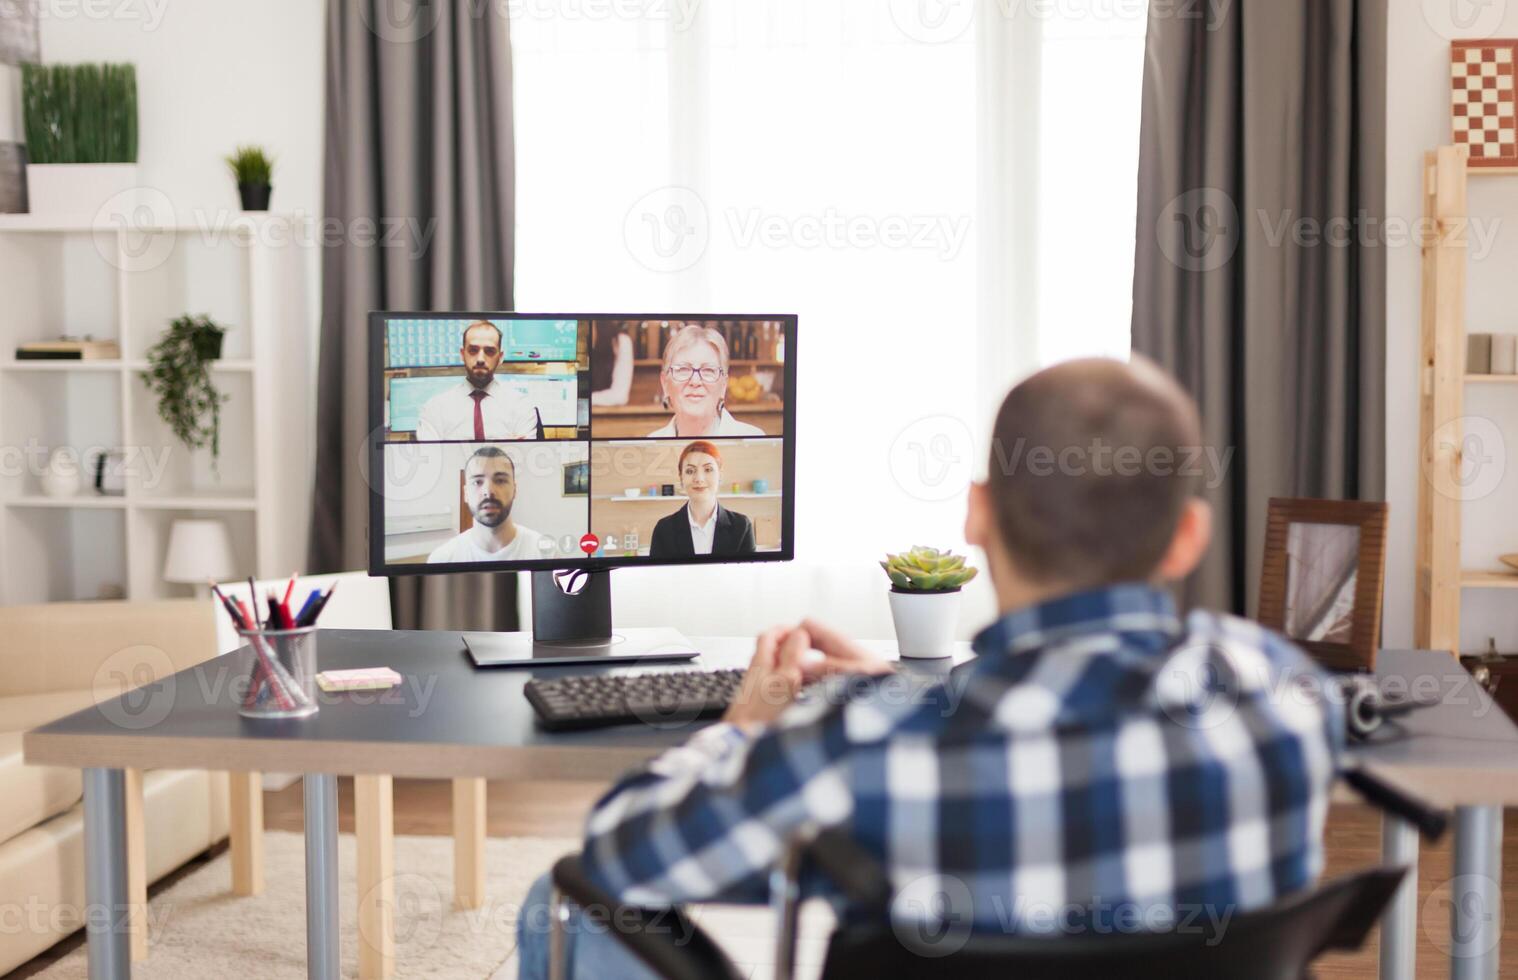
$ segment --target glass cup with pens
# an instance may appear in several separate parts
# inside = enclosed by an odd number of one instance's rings
[[[230,617],[239,635],[253,652],[245,685],[234,689],[244,693],[238,711],[245,717],[259,719],[285,719],[309,716],[319,710],[316,695],[316,622],[336,586],[335,582],[327,591],[312,590],[296,613],[292,613],[290,604],[295,582],[293,575],[281,596],[272,591],[266,596],[267,612],[261,619],[256,585],[249,578],[250,605],[229,597],[213,582],[212,589]]]

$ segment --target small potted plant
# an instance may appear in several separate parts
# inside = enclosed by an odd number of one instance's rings
[[[218,391],[212,381],[210,364],[219,358],[226,329],[204,315],[196,316],[185,315],[173,320],[166,334],[147,352],[148,368],[142,375],[143,381],[157,397],[160,416],[179,440],[190,449],[209,448],[213,467],[219,458],[219,412],[227,397]]]
[[[975,577],[978,569],[966,565],[964,556],[920,546],[902,554],[890,555],[880,564],[892,582],[889,600],[901,657],[913,658],[943,658],[951,655],[954,631],[960,605],[959,594],[963,585]]]
[[[135,69],[131,64],[26,65],[22,65],[22,101],[27,154],[27,192],[30,212],[54,220],[98,220],[106,209],[115,214],[131,214],[137,199],[138,108]]]
[[[238,187],[243,211],[268,211],[272,191],[272,179],[273,159],[260,147],[250,145],[238,147],[235,153],[225,158]]]

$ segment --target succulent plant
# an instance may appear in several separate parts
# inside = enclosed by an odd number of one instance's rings
[[[906,592],[955,592],[976,576],[978,569],[965,564],[965,558],[946,551],[917,546],[904,554],[889,555],[880,564],[891,580],[894,590]]]

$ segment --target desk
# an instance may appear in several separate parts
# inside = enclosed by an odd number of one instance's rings
[[[646,665],[476,670],[465,655],[456,633],[320,631],[318,656],[322,669],[389,665],[406,679],[393,691],[322,695],[322,710],[306,720],[252,722],[236,715],[232,684],[247,671],[251,652],[244,650],[209,662],[28,733],[23,743],[27,762],[84,768],[88,899],[92,909],[127,909],[123,838],[124,768],[183,768],[299,771],[305,774],[309,976],[337,978],[336,775],[355,775],[360,806],[373,814],[387,812],[391,777],[574,778],[608,780],[687,737],[695,725],[550,734],[538,730],[521,691],[529,677],[593,671],[613,673],[651,669]],[[1500,829],[1500,806],[1518,804],[1518,730],[1450,657],[1438,653],[1382,652],[1377,669],[1385,685],[1445,695],[1445,703],[1404,720],[1412,736],[1355,749],[1359,762],[1389,781],[1437,803],[1457,806],[1456,868],[1470,874],[1478,902],[1493,897],[1500,874],[1491,846]],[[1457,901],[1453,977],[1485,980],[1495,975],[1497,927],[1475,915],[1483,906]],[[1416,883],[1405,884],[1383,925],[1382,977],[1410,979],[1416,935]],[[127,929],[117,916],[91,916],[87,928],[92,980],[130,977]],[[744,666],[752,650],[751,638],[695,638],[702,668]],[[1388,817],[1383,844],[1389,861],[1417,861],[1417,840],[1411,829]],[[387,951],[361,939],[361,974],[382,976],[388,969]],[[377,849],[360,846],[360,859],[382,879],[387,862],[382,828]],[[360,888],[361,914],[387,914],[385,895]],[[946,662],[910,662],[912,671],[945,672]]]
[[[532,676],[647,671],[652,665],[479,670],[468,660],[458,633],[348,630],[321,630],[317,638],[320,669],[389,665],[404,677],[403,684],[387,692],[320,694],[321,711],[307,719],[251,721],[238,716],[233,688],[249,669],[252,655],[247,648],[206,663],[25,734],[23,745],[27,762],[84,769],[88,905],[119,914],[88,919],[87,931],[91,980],[129,978],[128,933],[119,913],[129,908],[124,851],[124,769],[170,768],[304,773],[309,976],[329,980],[339,977],[336,776],[355,776],[359,855],[360,974],[385,977],[390,970],[389,794],[392,777],[609,780],[688,737],[697,725],[548,734],[539,730],[521,689]],[[745,667],[753,651],[753,638],[696,638],[701,668]],[[947,670],[940,661],[913,669]],[[894,657],[894,647],[879,644],[880,653]]]
[[[1401,730],[1380,731],[1370,744],[1355,748],[1353,754],[1368,771],[1434,805],[1456,809],[1450,958],[1452,980],[1496,980],[1500,919],[1502,808],[1518,805],[1518,728],[1455,660],[1447,654],[1427,651],[1380,651],[1375,670],[1383,691],[1394,697],[1441,698],[1442,703],[1399,719]],[[1383,856],[1387,864],[1412,864],[1415,872],[1405,881],[1382,923],[1380,971],[1381,980],[1412,980],[1417,930],[1417,833],[1401,821],[1388,815],[1383,818]]]

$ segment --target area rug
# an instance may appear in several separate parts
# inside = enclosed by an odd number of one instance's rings
[[[148,980],[196,980],[240,978],[271,980],[305,977],[304,850],[302,835],[285,832],[265,833],[265,893],[253,898],[237,898],[230,893],[230,860],[226,852],[150,898],[149,958],[135,967],[133,975]],[[395,895],[396,977],[447,980],[487,980],[514,951],[518,907],[532,881],[562,855],[579,847],[575,839],[491,838],[486,843],[486,903],[478,910],[459,911],[452,909],[452,839],[447,837],[398,836],[395,840]],[[357,976],[357,950],[354,837],[339,837],[343,976]],[[43,980],[87,980],[86,952],[82,946],[34,976]]]

